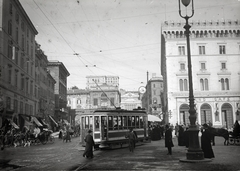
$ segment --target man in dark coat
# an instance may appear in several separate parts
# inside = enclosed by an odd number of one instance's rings
[[[85,138],[86,145],[85,150],[83,154],[83,157],[87,156],[85,157],[89,158],[93,158],[93,148],[95,144],[95,143],[91,134],[93,132],[90,130],[89,129],[88,134]]]
[[[204,154],[204,158],[213,158],[215,157],[213,152],[211,142],[212,136],[210,131],[207,126],[202,125],[204,126],[203,127],[201,139],[201,146]]]
[[[165,138],[165,147],[169,148],[168,149],[168,155],[172,155],[172,147],[174,146],[172,140],[172,131],[170,127],[169,129],[169,125],[166,125]]]
[[[133,128],[130,128],[129,132],[127,133],[126,138],[128,138],[129,142],[129,148],[130,152],[134,152],[136,137],[136,136],[133,130]]]

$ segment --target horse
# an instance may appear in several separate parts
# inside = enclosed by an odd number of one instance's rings
[[[229,145],[229,134],[228,130],[227,130],[223,128],[215,128],[205,124],[204,127],[210,130],[212,137],[212,144],[214,147],[215,143],[215,136],[223,137],[225,139],[224,144],[225,145]]]

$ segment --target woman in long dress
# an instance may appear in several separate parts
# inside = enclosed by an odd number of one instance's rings
[[[204,154],[204,158],[213,158],[215,157],[213,151],[211,143],[212,137],[211,133],[207,127],[204,127],[203,131],[202,129],[201,144],[202,150]]]

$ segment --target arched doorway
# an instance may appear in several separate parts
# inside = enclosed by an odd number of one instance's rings
[[[211,106],[208,104],[203,104],[200,109],[201,117],[200,115],[201,119],[201,124],[207,123],[211,122],[209,123],[213,123],[212,120],[212,113]]]
[[[183,125],[181,124],[188,126],[186,125],[190,124],[189,117],[189,105],[186,104],[182,104],[180,107],[180,111],[179,114],[180,112],[179,121],[180,123],[178,124],[180,124]]]
[[[228,129],[232,127],[233,125],[233,113],[232,106],[228,103],[226,103],[222,105],[221,114],[222,112],[222,122],[223,126],[224,126]]]

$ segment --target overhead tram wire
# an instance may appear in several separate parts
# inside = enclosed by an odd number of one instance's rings
[[[70,48],[75,54],[75,52],[73,48],[72,48],[63,36],[58,30],[55,26],[43,11],[35,1],[36,0],[33,0],[33,1],[39,9],[51,24],[59,34],[65,42]]]

